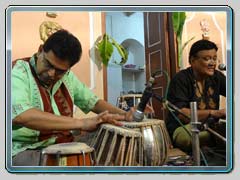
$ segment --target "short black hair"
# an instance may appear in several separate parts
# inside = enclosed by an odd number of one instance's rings
[[[218,48],[217,46],[214,42],[207,40],[201,39],[203,40],[196,41],[191,47],[189,54],[189,64],[190,62],[191,57],[196,57],[197,53],[200,51],[204,50],[208,50],[215,49],[217,52]]]
[[[79,61],[82,53],[82,49],[80,41],[73,35],[69,32],[66,30],[61,29],[50,35],[44,44],[43,47],[44,52],[48,53],[51,49],[55,55],[56,56],[61,59],[66,60],[70,62],[70,66],[72,66]]]

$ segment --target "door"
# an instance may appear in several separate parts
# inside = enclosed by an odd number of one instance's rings
[[[171,23],[171,14],[164,12],[144,12],[144,25],[145,47],[146,71],[146,79],[148,80],[151,75],[156,71],[163,71],[155,77],[155,83],[153,87],[154,92],[161,97],[165,96],[167,85],[167,75],[170,79],[173,73],[174,75],[177,71],[176,64],[176,60],[177,56],[175,55],[176,49],[173,29]],[[163,107],[163,103],[156,99],[157,98],[152,98],[152,103],[155,113],[154,118],[165,120],[166,118],[166,112]],[[167,73],[163,73],[164,70]]]

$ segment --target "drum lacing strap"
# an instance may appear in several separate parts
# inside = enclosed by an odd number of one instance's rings
[[[95,165],[96,161],[95,163],[96,159],[96,153],[94,149],[90,154],[92,158],[90,158],[92,166],[93,165]]]
[[[133,157],[132,158],[133,154],[134,143],[134,139],[135,141],[134,136],[132,136],[130,140],[130,148],[129,161],[129,165],[132,165],[132,161]]]
[[[42,149],[40,155],[40,157],[39,166],[43,166],[44,159],[45,153]]]
[[[40,157],[39,166],[43,166],[46,165],[47,159],[46,154],[47,154],[43,148],[40,153]]]
[[[123,136],[123,137],[120,142],[120,144],[118,148],[118,150],[115,161],[115,165],[123,166],[122,165],[122,158],[123,154],[122,151],[125,147],[125,142],[126,136]]]
[[[96,162],[98,163],[96,164],[99,164],[101,156],[102,156],[103,150],[105,146],[109,135],[109,131],[107,129],[103,139],[99,152]]]
[[[109,165],[111,161],[112,155],[114,151],[115,146],[117,139],[117,133],[114,133],[113,140],[112,138],[111,146],[110,146],[107,158],[105,162],[105,166]]]
[[[139,165],[143,166],[143,148],[142,147],[143,143],[143,139],[141,138],[139,138],[138,140],[139,152],[138,150],[139,156]]]
[[[80,153],[84,154],[83,155],[83,166],[87,165],[86,164],[85,159],[85,151],[84,150],[80,150]]]
[[[120,166],[124,165],[123,164],[124,152],[125,152],[126,144],[126,137],[124,134],[123,141],[123,145],[121,146],[123,146],[121,154]]]
[[[127,147],[127,151],[126,158],[124,166],[128,166],[126,165],[130,166],[131,156],[132,151],[133,141],[131,137],[129,140],[129,142]]]
[[[103,128],[100,128],[93,139],[92,143],[91,141],[91,146],[95,148],[96,148],[95,145],[96,145],[98,140],[99,140],[101,133],[102,135]]]

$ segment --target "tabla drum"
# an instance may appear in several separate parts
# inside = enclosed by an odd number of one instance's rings
[[[96,165],[99,166],[138,166],[142,164],[143,160],[143,154],[141,146],[142,146],[141,137],[141,133],[133,130],[116,126],[109,124],[102,124],[100,127],[93,140],[91,146],[94,147],[96,154]]]
[[[46,148],[42,150],[41,157],[41,163],[39,163],[43,166],[94,166],[95,162],[95,155],[94,148],[91,147],[84,143],[74,142],[70,142],[72,143],[63,143],[51,145]]]
[[[124,126],[128,128],[130,128],[142,134],[142,140],[143,146],[142,144],[143,152],[143,166],[160,166],[165,164],[167,160],[169,152],[171,145],[171,141],[165,125],[165,122],[163,120],[151,119],[145,119],[141,122],[123,122]]]

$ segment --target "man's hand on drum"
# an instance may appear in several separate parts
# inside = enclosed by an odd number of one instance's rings
[[[107,123],[112,124],[117,126],[121,126],[124,125],[120,122],[118,121],[122,121],[125,120],[125,116],[123,115],[116,114],[112,114],[107,111],[105,111],[99,114],[95,117],[91,118],[87,118],[85,122],[84,120],[83,128],[82,126],[81,130],[86,131],[93,131],[97,129],[99,125],[103,123]]]

